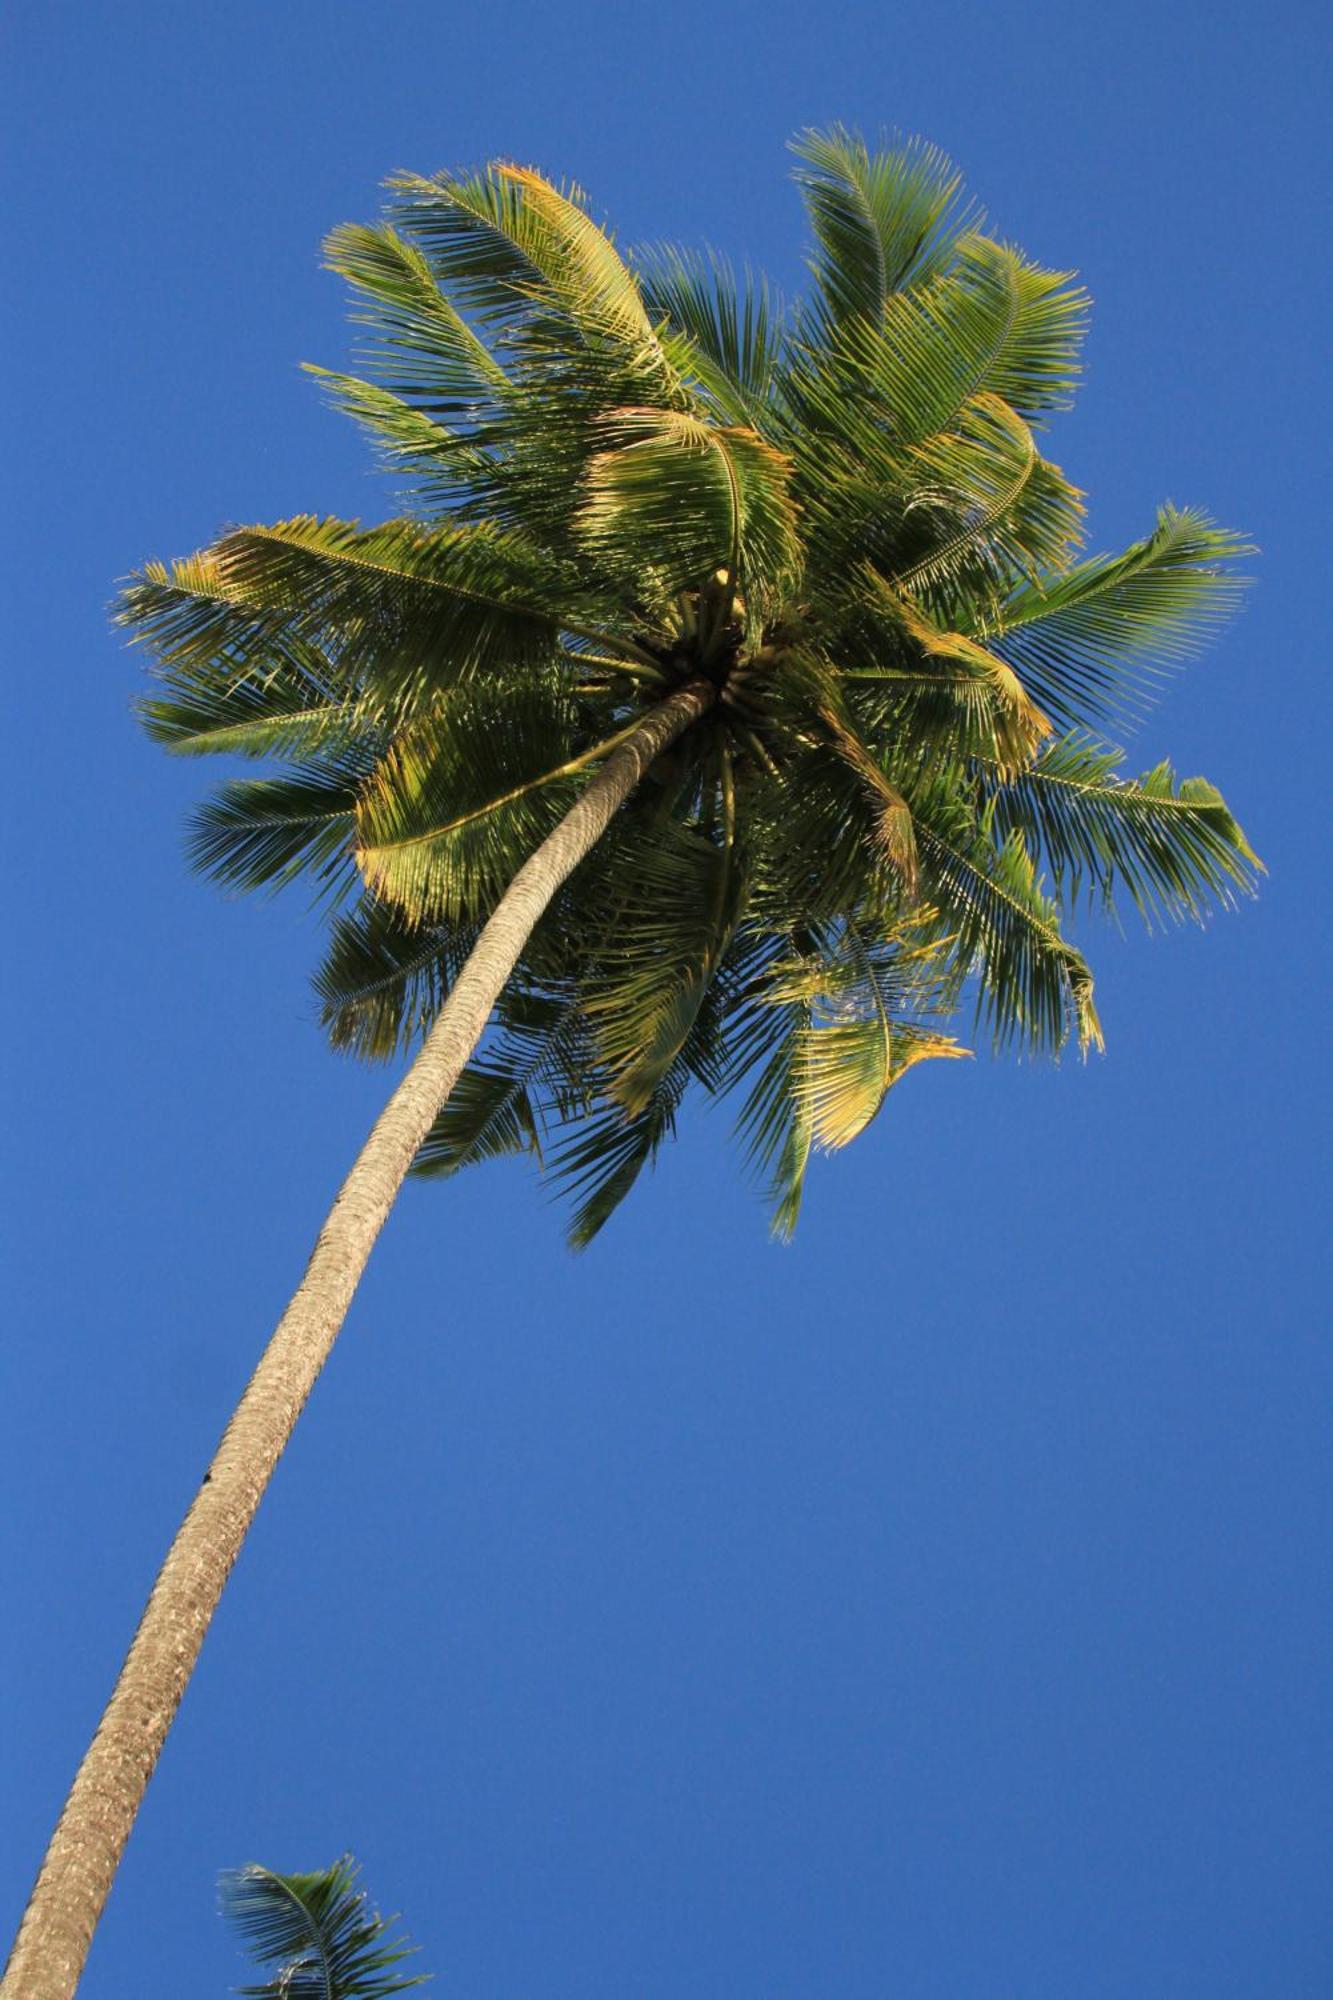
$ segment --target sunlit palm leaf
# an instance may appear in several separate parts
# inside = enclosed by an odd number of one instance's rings
[[[356,859],[366,885],[375,895],[391,899],[414,923],[471,918],[490,909],[524,861],[573,802],[593,762],[613,750],[618,736],[575,750],[576,709],[565,686],[555,678],[511,682],[500,697],[460,687],[442,707],[396,741],[358,801]]]
[[[1033,767],[996,788],[995,807],[998,827],[1020,834],[1046,857],[1060,900],[1073,903],[1084,890],[1112,905],[1121,890],[1147,922],[1203,918],[1212,906],[1231,903],[1239,893],[1252,892],[1260,863],[1216,788],[1201,778],[1177,780],[1166,762],[1132,783],[1119,776],[1120,752],[1105,750],[1088,738],[1072,738],[1051,745]]]
[[[871,155],[861,138],[839,126],[825,132],[806,131],[792,145],[801,162],[796,172],[819,248],[812,265],[826,314],[835,325],[854,316],[877,319],[894,291],[927,279],[949,261],[958,235],[972,220],[959,175],[938,148],[916,141]]]
[[[1029,584],[1011,598],[992,627],[978,635],[1013,664],[1033,692],[1060,722],[1076,728],[1099,716],[1132,721],[1153,700],[1163,678],[1200,652],[1238,608],[1243,583],[1230,565],[1250,550],[1241,537],[1216,527],[1199,511],[1165,508],[1153,533],[1118,557],[1095,557],[1060,576]]]

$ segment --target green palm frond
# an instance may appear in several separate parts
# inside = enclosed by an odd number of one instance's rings
[[[589,1032],[578,1000],[526,995],[511,998],[503,1010],[503,1034],[470,1060],[418,1153],[412,1172],[423,1177],[445,1177],[482,1160],[527,1152],[540,1156],[548,1112],[562,1121],[586,1106]]]
[[[669,826],[635,842],[620,858],[627,886],[615,913],[613,932],[595,958],[584,1000],[607,1090],[632,1116],[643,1111],[690,1043],[739,921],[746,874],[732,841],[713,842],[688,830]]]
[[[631,1191],[644,1170],[674,1130],[675,1120],[689,1078],[683,1062],[655,1088],[647,1104],[633,1115],[614,1100],[582,1123],[552,1159],[549,1166],[554,1185],[574,1205],[568,1232],[571,1247],[586,1249]]]
[[[627,577],[657,577],[656,591],[664,600],[708,582],[719,569],[757,610],[772,610],[793,587],[800,570],[800,550],[786,459],[756,433],[745,428],[716,426],[686,412],[628,407],[606,417],[601,430],[603,446],[590,462],[580,524],[588,544],[602,560]]]
[[[730,423],[750,424],[763,417],[777,385],[785,334],[782,304],[762,277],[746,271],[742,282],[726,260],[714,254],[667,246],[639,252],[634,262],[647,308],[690,344],[680,353],[680,372],[689,376],[712,410]]]
[[[424,1975],[406,1976],[399,1970],[414,1948],[393,1933],[397,1918],[384,1919],[368,1905],[366,1894],[357,1887],[358,1869],[349,1855],[325,1870],[285,1876],[255,1864],[223,1875],[220,1884],[221,1908],[261,1965],[275,1968],[270,1980],[238,1989],[252,2000],[385,2000],[426,1982]]]
[[[465,924],[412,925],[395,907],[364,895],[353,908],[340,914],[333,923],[328,950],[313,979],[322,1022],[334,1047],[368,1059],[389,1059],[425,1034],[444,1002],[477,936],[477,926]]]
[[[812,1028],[810,1004],[796,1001],[771,1017],[778,1036],[746,1096],[737,1123],[737,1135],[751,1169],[757,1174],[771,1212],[773,1235],[789,1241],[798,1222],[813,1139],[812,1106],[809,1092],[801,1088],[806,1040]]]
[[[591,324],[613,328],[636,349],[657,354],[655,334],[635,278],[606,233],[592,220],[576,191],[566,195],[532,168],[504,165],[495,171],[518,192],[534,226],[526,232],[528,253],[554,291],[569,304],[572,313],[584,315]]]
[[[559,188],[534,170],[500,162],[482,174],[464,177],[399,175],[390,180],[402,226],[422,246],[437,280],[466,313],[502,329],[512,346],[535,345],[538,353],[572,343],[586,350],[604,350],[645,389],[668,395],[676,386],[676,376],[660,344],[632,272],[588,212],[581,189]]]
[[[1081,1049],[1102,1046],[1101,1029],[1094,1003],[1092,975],[1081,953],[1061,935],[1059,906],[1043,892],[1034,862],[1019,832],[1011,833],[997,849],[957,799],[938,786],[932,795],[914,802],[924,892],[953,936],[957,977],[975,976],[979,987],[979,1005],[997,1047],[1014,1042],[1033,1051],[1058,1051],[1073,1032]]]
[[[1112,906],[1122,890],[1146,922],[1203,918],[1211,906],[1231,903],[1239,893],[1252,893],[1260,863],[1217,789],[1200,777],[1177,781],[1169,764],[1163,763],[1134,782],[1118,775],[1121,753],[1079,736],[1051,744],[1032,767],[996,787],[995,810],[999,829],[1020,835],[1047,860],[1060,901],[1073,904],[1084,890]]]
[[[342,225],[325,240],[326,266],[346,278],[360,294],[364,304],[356,319],[374,336],[359,351],[383,386],[435,415],[454,417],[474,415],[505,399],[510,386],[504,368],[438,285],[427,257],[391,228]]]
[[[876,1116],[892,1086],[920,1060],[963,1057],[968,1052],[930,1024],[947,1004],[948,942],[931,935],[934,913],[922,911],[877,936],[846,924],[830,935],[806,934],[802,950],[788,952],[767,965],[750,1006],[744,1069],[757,1071],[741,1110],[737,1130],[750,1162],[763,1181],[778,1238],[789,1239],[797,1222],[811,1149],[835,1150],[853,1141]],[[739,1066],[728,1081],[733,1085],[744,1072]]]
[[[227,598],[212,566],[192,559],[172,566],[152,565],[127,588],[125,618],[138,624],[138,636],[154,644],[158,657],[154,680],[162,691],[140,699],[137,712],[151,738],[180,755],[300,756],[375,738],[389,717],[385,704],[369,696],[356,678],[323,653],[294,637],[280,616],[253,615]]]
[[[391,390],[361,378],[304,364],[335,409],[364,427],[377,451],[392,472],[411,476],[412,491],[437,505],[460,506],[478,485],[484,486],[494,475],[494,459],[475,439],[476,433],[459,426],[453,427]]]
[[[825,132],[805,131],[792,144],[801,163],[796,172],[818,248],[812,263],[824,313],[835,326],[854,317],[877,320],[894,292],[927,280],[950,261],[958,235],[976,219],[962,194],[962,178],[939,149],[917,141],[871,154],[860,137],[839,126]]]
[[[358,800],[356,860],[368,889],[390,900],[414,922],[469,919],[490,910],[522,863],[570,807],[596,761],[608,755],[634,725],[579,749],[574,744],[576,710],[566,688],[556,679],[533,678],[507,686],[502,702],[465,688],[392,746]]]
[[[309,762],[275,778],[230,781],[192,812],[186,843],[192,866],[234,890],[279,889],[306,873],[314,877],[325,897],[335,898],[351,886],[353,876],[350,848],[360,790],[367,774],[363,759]]]
[[[954,427],[913,448],[909,485],[927,528],[927,546],[894,574],[897,587],[913,592],[956,573],[959,559],[971,552],[983,551],[993,564],[1026,573],[1063,566],[1082,532],[1082,496],[1040,459],[1029,427],[1006,402],[988,391],[972,397],[957,414]]]
[[[155,681],[165,692],[142,698],[138,711],[150,735],[165,747],[181,753],[292,754],[344,729],[351,716],[368,713],[367,693],[357,676],[314,644],[302,639],[282,613],[248,607],[229,590],[216,556],[210,553],[167,564],[153,562],[130,578],[122,594],[117,621],[153,653]]]
[[[809,749],[788,753],[775,777],[752,779],[746,824],[751,877],[747,905],[756,922],[775,935],[803,926],[818,928],[836,923],[846,911],[859,908],[869,899],[895,905],[901,893],[901,876],[885,863],[880,797],[822,728]]]
[[[974,397],[991,394],[1029,419],[1071,400],[1077,384],[1080,346],[1087,320],[1087,296],[1064,274],[1042,272],[1004,246],[974,235],[949,273],[919,287],[893,294],[874,317],[855,317],[831,330],[824,342],[806,346],[792,359],[791,382],[797,413],[810,428],[864,445],[876,426],[898,444],[919,444],[953,424],[960,410]]]
[[[336,650],[386,688],[430,687],[502,666],[527,665],[548,656],[559,628],[559,613],[550,602],[550,566],[510,535],[479,527],[450,526],[432,529],[401,519],[363,532],[354,522],[303,517],[269,526],[235,529],[216,546],[215,557],[225,588],[250,608],[284,616],[298,638]]]
[[[975,388],[998,395],[1029,420],[1071,405],[1079,382],[1081,349],[1088,327],[1090,300],[1073,273],[1044,271],[1011,247],[975,233],[963,241],[957,262],[950,273],[950,283],[975,294],[994,315],[999,332]]]
[[[1013,668],[1002,657],[960,633],[940,630],[901,593],[871,570],[863,573],[860,606],[872,618],[868,633],[883,642],[886,623],[894,639],[900,634],[906,645],[896,655],[889,651],[890,664],[877,668],[852,669],[863,681],[878,676],[882,684],[895,691],[911,682],[918,688],[948,688],[971,691],[973,720],[980,738],[993,746],[988,752],[1003,770],[1017,770],[1027,765],[1051,730],[1050,720],[1032,700]]]
[[[1200,511],[1163,508],[1154,533],[1116,557],[1096,557],[1059,576],[1033,581],[1012,596],[992,625],[978,635],[1013,664],[1035,695],[1062,724],[1077,728],[1098,717],[1134,720],[1153,699],[1163,678],[1200,652],[1237,610],[1244,584],[1232,565],[1252,550],[1241,537],[1217,527]]]

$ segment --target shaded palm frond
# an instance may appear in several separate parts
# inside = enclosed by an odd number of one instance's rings
[[[593,958],[583,997],[607,1091],[633,1117],[643,1112],[690,1045],[740,918],[746,871],[733,841],[712,842],[700,833],[668,825],[623,846],[616,870],[624,885],[610,936]]]
[[[424,1983],[424,1976],[406,1976],[399,1970],[414,1948],[393,1933],[397,1918],[383,1919],[357,1886],[358,1869],[349,1855],[325,1870],[285,1876],[255,1864],[223,1875],[219,1886],[222,1910],[262,1965],[275,1967],[271,1979],[238,1989],[252,2000],[384,2000]]]
[[[552,1100],[558,1116],[568,1117],[585,1104],[589,1032],[578,999],[524,995],[510,997],[502,1010],[503,1034],[471,1059],[437,1117],[414,1162],[413,1173],[426,1177],[446,1177],[483,1160],[527,1152],[542,1157],[543,1099]]]
[[[689,1079],[685,1064],[678,1063],[672,1073],[657,1085],[647,1103],[632,1115],[614,1100],[583,1122],[549,1163],[553,1184],[574,1204],[568,1239],[574,1248],[587,1247],[631,1191],[646,1166],[650,1165],[663,1142],[672,1135],[678,1109]]]
[[[744,425],[764,422],[778,379],[784,341],[783,306],[763,278],[746,271],[741,281],[724,257],[666,245],[637,253],[635,264],[647,309],[689,344],[677,352],[677,367],[714,412],[728,422]]]
[[[393,906],[364,895],[351,910],[339,915],[333,924],[328,950],[313,979],[322,1022],[334,1047],[367,1059],[388,1059],[423,1036],[440,1010],[476,938],[476,925],[413,925]]]
[[[810,1007],[798,1002],[781,1011],[771,1010],[776,1039],[742,1105],[736,1128],[746,1159],[759,1178],[770,1210],[773,1233],[781,1240],[790,1240],[798,1221],[814,1134],[809,1095],[800,1089],[804,1039],[810,1028]]]
[[[308,761],[279,777],[230,781],[194,809],[188,825],[187,849],[192,866],[233,890],[279,889],[307,873],[314,878],[322,895],[336,899],[353,881],[352,844],[357,806],[369,770],[363,759]]]
[[[230,591],[217,561],[208,553],[166,564],[153,562],[131,577],[122,592],[116,620],[154,655],[154,679],[163,692],[142,697],[137,708],[148,733],[164,747],[181,754],[290,755],[356,734],[382,713],[356,674],[295,631],[283,613],[249,607]]]
[[[460,687],[440,707],[395,741],[357,803],[356,860],[370,892],[392,902],[414,923],[466,920],[488,913],[520,867],[574,801],[591,765],[613,749],[633,724],[603,741],[578,747],[575,742],[577,710],[564,682],[554,675],[511,679],[501,693]]]

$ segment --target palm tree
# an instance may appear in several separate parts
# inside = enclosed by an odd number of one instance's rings
[[[472,177],[397,178],[389,223],[334,231],[328,262],[354,286],[369,339],[366,378],[317,373],[411,483],[410,511],[376,528],[312,517],[233,531],[196,559],[146,568],[126,590],[123,618],[157,661],[146,725],[172,751],[276,758],[276,774],[226,782],[193,822],[194,860],[232,888],[313,879],[331,909],[330,947],[315,981],[333,1043],[369,1057],[420,1047],[337,1197],[298,1290],[241,1402],[168,1559],[51,1846],[17,1945],[7,1991],[37,2000],[70,1994],[137,1808],[234,1558],[402,1180],[506,1153],[535,1153],[573,1196],[572,1239],[589,1242],[671,1131],[686,1090],[739,1094],[738,1130],[783,1235],[794,1226],[811,1151],[848,1144],[913,1064],[962,1053],[945,1026],[969,994],[991,1041],[1038,1051],[1101,1044],[1089,967],[1060,925],[1081,902],[1129,900],[1150,920],[1198,916],[1250,886],[1258,863],[1217,791],[1162,766],[1131,782],[1096,730],[1135,721],[1161,681],[1233,608],[1239,541],[1195,512],[1170,510],[1124,555],[1081,559],[1082,497],[1038,448],[1036,429],[1072,396],[1088,302],[1078,286],[981,233],[950,164],[920,143],[876,153],[840,130],[800,138],[798,174],[815,239],[812,295],[791,307],[716,259],[666,249],[625,261],[577,192],[505,163]]]
[[[430,1975],[405,1975],[398,1969],[416,1949],[394,1934],[395,1918],[385,1919],[368,1905],[366,1894],[357,1887],[358,1867],[349,1854],[324,1870],[283,1876],[257,1864],[223,1874],[220,1884],[220,1905],[261,1965],[277,1968],[265,1983],[240,1990],[252,2000],[386,2000],[425,1983]]]

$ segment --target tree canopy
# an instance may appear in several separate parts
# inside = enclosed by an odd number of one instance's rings
[[[738,1135],[784,1235],[795,1225],[811,1151],[848,1144],[914,1064],[964,1054],[950,1026],[969,1007],[989,1043],[1033,1052],[1101,1046],[1092,973],[1066,928],[1081,905],[1134,908],[1149,923],[1200,917],[1253,886],[1258,861],[1216,789],[1163,765],[1131,778],[1116,743],[1236,606],[1243,542],[1196,510],[1170,508],[1122,555],[1085,555],[1083,496],[1041,449],[1046,425],[1075,395],[1089,300],[1079,285],[987,233],[947,159],[916,141],[875,152],[840,128],[796,140],[797,177],[813,238],[808,294],[787,304],[761,279],[692,249],[621,253],[580,190],[503,161],[477,173],[395,177],[384,221],[334,230],[326,258],[354,289],[361,373],[314,371],[335,404],[365,426],[403,488],[402,512],[376,527],[316,515],[230,531],[198,557],[146,567],[127,587],[122,615],[157,664],[144,722],[171,751],[268,761],[266,776],[230,776],[195,814],[189,841],[197,865],[234,890],[310,882],[329,909],[329,945],[314,986],[334,1046],[386,1059],[420,1038],[513,874],[647,709],[687,679],[703,677],[717,698],[644,781],[534,931],[487,1037],[437,1119],[416,1170],[437,1177],[498,1154],[531,1153],[571,1196],[573,1241],[594,1236],[671,1131],[687,1091],[734,1098]]]

